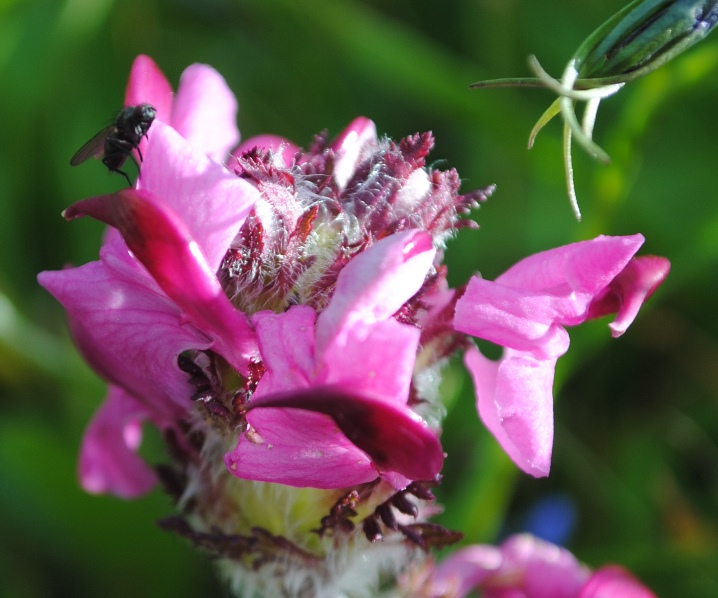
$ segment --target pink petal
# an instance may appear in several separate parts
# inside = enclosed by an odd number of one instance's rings
[[[361,395],[339,387],[315,387],[297,391],[254,398],[248,406],[248,410],[259,408],[276,407],[306,410],[329,415],[344,434],[353,444],[369,455],[380,470],[397,472],[412,480],[432,480],[440,472],[443,462],[443,450],[435,434],[421,418],[410,410],[366,395]],[[257,429],[262,436],[263,430]]]
[[[575,598],[589,574],[587,569],[579,563],[571,553],[565,549],[526,534],[509,537],[501,546],[504,562],[496,577],[509,576],[511,571],[519,572],[521,581],[516,585],[524,591],[527,598]],[[494,595],[487,592],[487,596]]]
[[[358,323],[367,326],[390,317],[420,289],[432,264],[436,251],[428,234],[417,230],[409,230],[385,238],[354,257],[341,271],[331,302],[318,318],[316,339],[318,352],[322,352],[330,343],[337,343],[336,339]]]
[[[383,239],[352,259],[340,273],[331,302],[317,320],[316,381],[321,384],[340,384],[404,405],[408,396],[420,335],[419,328],[399,323],[392,318],[393,314],[420,289],[433,262],[435,251],[428,235],[417,231],[409,231]]]
[[[536,477],[543,477],[549,474],[553,439],[553,405],[552,390],[555,360],[538,360],[527,354],[505,349],[504,357],[499,361],[492,361],[486,358],[476,349],[470,349],[465,352],[464,362],[472,376],[476,390],[478,411],[482,420],[511,459],[524,471]]]
[[[230,244],[236,235],[259,197],[259,193],[251,184],[235,175],[197,150],[171,128],[161,123],[155,123],[152,128],[137,188],[151,192],[176,212],[200,247],[211,270],[216,272]]]
[[[317,379],[325,384],[339,384],[402,405],[406,405],[412,379],[421,332],[418,328],[389,319],[369,326],[362,321],[356,321],[331,341],[317,358],[319,362],[317,366]]]
[[[132,65],[125,93],[125,105],[130,106],[147,103],[155,107],[157,114],[157,119],[166,123],[170,122],[172,110],[172,88],[162,72],[156,64],[148,55],[138,55]]]
[[[367,455],[350,442],[330,417],[319,413],[289,409],[259,409],[248,414],[248,420],[260,438],[253,435],[251,442],[245,435],[241,436],[235,450],[225,455],[225,462],[230,472],[240,478],[277,483],[299,487],[309,487],[329,489],[349,487],[376,479],[379,474]]]
[[[538,253],[523,259],[496,279],[497,283],[514,288],[539,291],[558,296],[567,296],[572,292],[582,295],[594,296],[609,284],[625,267],[644,242],[644,237],[639,234],[621,237],[599,236],[594,239],[571,244]]]
[[[252,137],[242,142],[236,149],[232,151],[232,156],[237,157],[246,152],[257,148],[265,150],[270,150],[276,155],[281,157],[285,167],[290,167],[293,162],[295,154],[301,149],[291,142],[284,138],[276,135],[268,134],[263,134]]]
[[[156,110],[156,121],[170,122],[172,111],[172,88],[162,72],[153,60],[147,55],[138,55],[132,65],[125,93],[125,106],[132,106],[145,103],[152,105]],[[147,139],[143,139],[138,148],[144,157]]]
[[[539,253],[524,259],[492,282],[475,277],[470,281],[465,294],[457,303],[455,321],[458,330],[516,350],[531,351],[536,357],[556,358],[568,349],[568,336],[559,326],[578,325],[589,317],[589,309],[596,296],[604,292],[629,263],[643,241],[641,234],[630,237],[601,237]]]
[[[260,312],[251,317],[256,331],[261,357],[267,369],[258,386],[255,396],[307,387],[311,384],[315,369],[314,354],[314,331],[315,311],[307,306],[300,305],[291,307],[287,312],[279,314],[269,311]]]
[[[376,479],[376,467],[397,471],[408,479],[416,470],[405,464],[403,450],[422,450],[429,455],[425,465],[439,461],[429,473],[422,469],[421,474],[434,476],[440,470],[443,454],[435,436],[418,417],[405,406],[420,332],[416,329],[391,320],[374,324],[362,335],[345,335],[351,340],[345,348],[331,346],[327,353],[314,357],[314,310],[305,306],[295,306],[284,313],[260,312],[253,317],[262,357],[267,369],[250,404],[250,409],[272,406],[264,402],[290,398],[288,402],[274,406],[309,410],[335,417],[337,424],[320,428],[327,432],[324,438],[297,419],[301,412],[286,421],[289,428],[281,431],[279,423],[264,413],[281,414],[283,410],[270,408],[250,412],[248,418],[260,436],[276,435],[271,454],[246,442],[236,447],[236,456],[244,465],[238,476],[277,482],[280,475],[290,475],[292,485],[336,488],[337,480]],[[274,457],[303,464],[299,470],[282,474],[278,471],[268,480],[265,461],[246,461],[247,450],[256,457],[270,460]],[[303,443],[311,442],[314,449],[309,455],[327,454],[332,457],[331,475],[315,472],[304,456]],[[338,394],[325,385],[332,382],[376,398],[369,404],[342,406],[346,400],[359,402],[344,392]],[[361,448],[374,459],[370,478],[362,459],[346,454],[349,445]],[[413,442],[397,448],[393,446],[394,436],[406,427]],[[359,428],[348,430],[341,421],[359,421]],[[396,403],[394,409],[375,404],[378,400]],[[320,406],[312,402],[318,396],[328,398]],[[336,426],[351,434],[352,445]],[[387,429],[377,429],[376,420],[387,424]],[[295,439],[294,445],[286,445],[285,438]],[[360,411],[346,416],[346,408]],[[336,471],[342,467],[348,469],[340,475]],[[389,459],[383,454],[389,450]]]
[[[376,125],[366,117],[358,117],[333,141],[330,147],[336,152],[336,158],[334,172],[334,177],[340,190],[344,188],[354,174],[358,165],[362,162],[366,150],[376,145],[377,140]]]
[[[454,321],[456,329],[476,337],[485,339],[501,346],[532,353],[536,358],[554,359],[565,353],[569,345],[569,337],[564,328],[555,324],[563,320],[566,312],[571,311],[576,304],[575,296],[557,297],[526,290],[519,290],[479,278],[473,277],[469,282],[465,293],[457,302]]]
[[[129,256],[125,246],[124,259],[113,250],[116,245],[124,246],[122,239],[117,239],[103,249],[103,261],[88,263],[81,267],[55,272],[43,272],[38,277],[41,284],[50,291],[67,310],[71,332],[84,356],[101,375],[116,385],[121,386],[152,408],[154,413],[164,413],[167,419],[183,415],[194,388],[188,383],[188,376],[177,367],[177,357],[183,350],[208,348],[211,344],[205,336],[190,326],[181,326],[179,310],[152,281],[144,269]]]
[[[593,574],[581,590],[577,598],[656,598],[654,593],[644,586],[626,570],[616,565],[610,565],[600,569]]]
[[[141,440],[141,421],[147,417],[147,412],[143,406],[119,388],[111,386],[106,401],[96,413],[85,433],[80,455],[78,472],[82,486],[88,492],[96,494],[103,493],[111,493],[124,498],[134,498],[151,490],[157,481],[154,473],[136,453]]]
[[[498,548],[486,545],[471,546],[454,553],[438,566],[430,579],[432,595],[462,598],[474,589],[480,589],[484,598],[576,598],[589,573],[587,569],[577,561],[571,553],[560,547],[525,534],[511,536]]]
[[[454,552],[438,565],[432,575],[430,580],[431,596],[449,596],[453,598],[463,598],[472,590],[479,587],[497,571],[502,564],[503,558],[500,548],[487,545],[473,545]]]
[[[65,211],[67,219],[85,215],[93,217],[118,229],[130,249],[162,289],[181,309],[186,320],[216,340],[215,348],[237,371],[246,372],[248,360],[256,351],[254,334],[245,316],[231,304],[183,221],[157,198],[146,191],[126,189],[112,195],[96,197],[76,203]]]
[[[382,482],[385,482],[398,491],[406,489],[408,485],[412,482],[412,480],[396,472],[381,472],[381,478]]]
[[[171,125],[191,144],[218,162],[222,162],[228,157],[230,149],[236,145],[239,140],[239,132],[236,125],[237,111],[237,101],[221,75],[211,67],[201,64],[193,64],[183,72],[174,104]]]
[[[645,256],[632,259],[627,266],[591,304],[588,318],[593,318],[616,312],[616,319],[609,325],[615,338],[622,335],[635,318],[641,306],[665,279],[670,271],[670,262],[665,258],[653,256]]]

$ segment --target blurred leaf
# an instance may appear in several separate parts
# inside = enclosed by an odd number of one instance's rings
[[[497,193],[474,215],[482,229],[462,232],[447,248],[451,284],[460,286],[476,271],[492,279],[527,254],[598,234],[645,233],[645,252],[668,256],[674,266],[670,277],[622,339],[611,340],[604,320],[570,331],[572,348],[559,362],[556,391],[556,439],[551,477],[539,481],[519,473],[479,422],[471,383],[460,364],[451,364],[450,412],[441,437],[448,454],[439,496],[445,510],[440,523],[465,532],[467,542],[489,542],[539,498],[560,490],[578,505],[574,550],[592,566],[615,560],[634,568],[663,598],[718,596],[716,447],[718,443],[716,272],[718,267],[718,202],[715,197],[718,122],[712,117],[718,92],[718,42],[710,40],[604,103],[595,136],[614,159],[608,167],[576,155],[575,169],[585,221],[576,225],[565,201],[559,127],[547,126],[531,153],[526,150],[527,135],[551,96],[543,90],[468,90],[468,84],[481,78],[527,75],[526,56],[534,52],[550,72],[558,72],[581,40],[625,1],[450,0],[440,6],[430,0],[266,1],[112,0],[30,0],[0,3],[0,71],[3,83],[0,117],[0,289],[0,385],[0,596],[192,596],[221,594],[207,562],[179,540],[156,529],[152,521],[171,512],[170,502],[158,493],[132,503],[82,494],[75,481],[75,461],[82,430],[105,391],[69,346],[61,308],[36,283],[37,272],[96,259],[103,228],[92,221],[65,223],[58,213],[73,201],[123,186],[97,162],[73,170],[67,164],[73,152],[119,109],[131,60],[140,52],[152,54],[175,87],[184,68],[193,61],[211,63],[224,75],[240,99],[240,126],[244,137],[261,132],[281,133],[304,145],[323,128],[333,135],[360,113],[376,120],[380,133],[399,137],[425,129],[435,132],[437,168],[456,167],[467,189],[497,182]]]

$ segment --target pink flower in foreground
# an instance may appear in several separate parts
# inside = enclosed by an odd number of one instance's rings
[[[429,566],[413,578],[408,578],[406,582],[411,588],[413,596],[421,598],[462,598],[475,589],[481,589],[482,598],[655,598],[654,594],[623,568],[613,565],[606,566],[592,573],[567,550],[524,533],[510,537],[501,546],[475,545],[459,550],[433,568]]]
[[[394,471],[402,476],[401,489],[413,479],[431,480],[440,470],[444,455],[435,433],[406,405],[421,332],[415,327],[397,322],[392,316],[420,289],[436,255],[429,235],[413,230],[386,237],[350,261],[339,273],[332,299],[318,317],[310,306],[294,306],[284,313],[258,312],[253,318],[266,368],[249,407],[270,407],[252,411],[246,418],[263,442],[258,442],[254,436],[241,435],[237,449],[227,456],[228,467],[242,477],[293,485],[331,488],[352,486],[377,479],[377,470]],[[370,435],[363,434],[369,427],[376,432]],[[374,421],[359,423],[365,417]],[[397,450],[386,451],[395,444]]]
[[[66,308],[71,333],[85,358],[110,385],[109,395],[86,431],[80,458],[79,475],[86,490],[132,497],[147,491],[160,479],[176,499],[182,515],[163,524],[218,556],[233,586],[269,595],[334,595],[377,583],[380,573],[396,574],[430,547],[450,544],[461,536],[427,521],[433,512],[431,487],[440,483],[444,454],[439,438],[444,411],[439,391],[441,366],[460,349],[475,380],[481,417],[508,453],[524,470],[539,476],[548,472],[553,428],[551,386],[555,361],[569,346],[564,326],[617,311],[613,334],[622,333],[669,269],[663,258],[634,258],[643,237],[600,238],[528,257],[494,282],[473,278],[461,292],[449,288],[442,259],[447,238],[473,221],[461,219],[493,190],[490,186],[461,196],[457,172],[428,169],[425,161],[434,144],[431,134],[417,134],[396,142],[377,138],[373,122],[358,117],[334,141],[319,135],[306,151],[272,134],[251,138],[229,153],[237,139],[234,98],[216,71],[198,64],[186,69],[174,100],[167,80],[147,56],[134,62],[126,97],[127,104],[150,103],[159,111],[142,151],[142,171],[135,188],[76,202],[63,213],[67,219],[88,215],[110,225],[97,262],[40,275],[39,280]],[[151,469],[137,454],[144,420],[161,429],[173,463]],[[500,363],[483,359],[467,335],[485,338],[507,347]]]
[[[573,326],[592,318],[611,313],[618,314],[611,326],[613,336],[620,336],[637,315],[638,309],[667,276],[670,265],[667,259],[650,256],[638,258],[633,257],[645,240],[641,235],[622,237],[600,237],[536,254],[521,261],[492,282],[476,277],[471,279],[465,293],[457,302],[455,320],[456,329],[505,347],[503,357],[497,362],[485,359],[475,347],[465,352],[465,363],[474,380],[480,417],[513,461],[526,472],[536,476],[548,476],[553,440],[553,406],[552,387],[556,360],[568,350],[569,338],[564,326]]]
[[[455,541],[456,534],[425,522],[444,457],[439,437],[438,377],[417,383],[424,368],[438,368],[460,336],[451,327],[450,309],[438,315],[426,337],[421,326],[448,288],[437,250],[460,223],[456,218],[472,209],[490,190],[458,195],[458,173],[431,171],[423,166],[434,141],[429,134],[412,136],[398,143],[377,139],[373,122],[359,117],[334,141],[319,137],[307,152],[274,137],[258,137],[240,146],[226,167],[213,159],[226,154],[228,142],[194,135],[192,123],[208,122],[202,111],[216,109],[212,101],[179,101],[197,77],[184,78],[173,106],[167,104],[169,86],[148,58],[135,61],[127,101],[153,103],[159,110],[143,152],[142,172],[135,188],[80,201],[64,211],[67,219],[88,215],[110,225],[98,262],[40,275],[40,281],[65,306],[72,334],[89,363],[111,384],[107,400],[87,430],[80,459],[80,479],[87,490],[132,497],[150,489],[157,476],[138,456],[142,421],[148,420],[162,430],[174,462],[156,470],[193,525],[179,519],[167,526],[205,546],[227,562],[256,558],[274,567],[308,550],[324,552],[317,538],[334,536],[333,546],[357,551],[356,534],[375,540],[389,533],[413,542],[378,551],[374,569],[401,566],[421,547]],[[303,560],[302,582],[327,585],[327,572],[347,567],[346,555],[341,551]],[[281,576],[266,576],[283,592],[293,582]],[[294,516],[277,529],[276,508]],[[302,487],[304,492],[287,493],[286,486]],[[199,66],[187,72],[208,75]],[[245,543],[238,556],[237,537]],[[253,569],[239,568],[251,578]],[[202,97],[197,89],[188,98]]]

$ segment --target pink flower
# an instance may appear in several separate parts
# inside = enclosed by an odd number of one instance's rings
[[[461,196],[457,171],[438,171],[425,166],[434,141],[430,133],[411,135],[398,142],[378,138],[372,121],[358,117],[334,141],[319,135],[307,151],[275,135],[254,136],[229,153],[238,140],[235,101],[222,78],[208,66],[192,65],[183,74],[176,98],[158,67],[144,55],[133,63],[126,104],[151,103],[158,114],[140,148],[143,160],[136,187],[76,202],[63,213],[67,219],[88,216],[110,225],[97,262],[39,275],[40,282],[65,306],[72,335],[89,364],[110,383],[107,398],[87,429],[80,456],[79,475],[86,490],[134,497],[154,486],[158,476],[137,455],[144,420],[161,429],[173,462],[158,470],[185,518],[166,525],[216,554],[232,580],[270,596],[302,592],[337,596],[350,590],[358,570],[374,579],[408,566],[417,549],[454,543],[460,535],[426,521],[433,513],[431,487],[439,483],[444,456],[439,438],[444,410],[439,391],[440,369],[457,350],[466,349],[465,361],[474,378],[482,419],[519,466],[537,476],[548,473],[553,429],[551,388],[555,361],[569,347],[565,327],[615,311],[614,336],[622,333],[669,270],[663,258],[633,258],[643,237],[602,237],[528,257],[492,283],[475,277],[462,292],[450,289],[442,259],[446,240],[459,228],[476,225],[461,218],[494,190],[491,186]],[[564,550],[518,539],[499,548],[475,547],[439,567],[432,583],[461,593],[480,586],[488,596],[564,596],[603,597],[606,588],[632,582],[621,570],[609,569],[593,577]],[[507,347],[501,362],[489,362],[473,347],[467,333]],[[371,548],[389,534],[385,551]]]
[[[484,598],[655,598],[654,594],[625,570],[614,565],[607,566],[593,573],[583,565],[567,550],[524,533],[510,537],[501,546],[479,545],[470,546],[454,553],[433,569],[423,581],[423,589],[418,595],[425,597],[462,598],[474,589],[480,588]]]
[[[377,141],[373,122],[359,117],[332,143],[317,141],[312,152],[300,153],[295,145],[268,135],[239,146],[234,173],[215,162],[236,139],[233,120],[237,105],[218,74],[198,64],[186,70],[174,102],[166,80],[149,57],[140,56],[134,63],[127,93],[127,103],[152,102],[159,114],[151,128],[137,188],[81,201],[66,209],[66,219],[89,215],[111,226],[98,261],[78,268],[40,274],[40,282],[64,304],[76,342],[90,363],[112,384],[107,402],[88,429],[80,461],[80,477],[87,490],[133,496],[148,490],[155,477],[134,454],[140,443],[140,421],[147,419],[172,434],[182,451],[192,451],[181,429],[199,404],[205,417],[219,419],[238,444],[225,458],[229,470],[242,478],[321,488],[342,488],[383,477],[402,489],[413,479],[435,479],[444,457],[436,432],[409,406],[421,330],[411,318],[421,318],[422,305],[406,306],[434,274],[436,247],[455,224],[455,218],[482,197],[482,192],[459,197],[457,173],[427,172],[422,166],[433,141],[429,135],[410,137],[398,144]],[[305,304],[292,307],[297,291],[305,294]],[[239,377],[233,387],[223,362]]]
[[[397,322],[392,315],[420,289],[436,254],[428,234],[411,230],[385,238],[351,260],[340,272],[335,291],[326,309],[318,315],[309,306],[296,306],[283,313],[259,312],[253,318],[266,370],[248,407],[256,409],[247,416],[252,432],[241,436],[237,448],[226,457],[229,469],[240,477],[293,485],[324,488],[347,487],[377,479],[378,472],[395,472],[403,476],[402,489],[413,479],[432,480],[440,470],[444,455],[435,433],[406,405],[420,336],[418,328]]]
[[[553,436],[553,409],[552,386],[556,360],[568,349],[569,341],[565,326],[574,326],[594,317],[616,312],[616,319],[611,325],[614,337],[622,334],[635,317],[642,302],[658,287],[668,274],[669,262],[663,258],[652,257],[632,258],[645,239],[640,235],[622,237],[600,237],[536,254],[519,262],[493,282],[474,277],[456,306],[455,325],[458,330],[503,346],[504,354],[498,362],[487,360],[473,347],[465,353],[465,362],[474,380],[481,418],[511,458],[521,469],[535,476],[545,476],[549,473]]]

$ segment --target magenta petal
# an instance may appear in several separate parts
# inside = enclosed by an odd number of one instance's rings
[[[473,589],[480,589],[484,598],[577,598],[579,590],[589,576],[589,571],[567,550],[526,534],[510,536],[500,547],[481,545],[470,546],[451,555],[436,568],[430,579],[432,596],[449,596],[461,598]]]
[[[593,318],[612,313],[616,313],[616,319],[609,325],[615,338],[622,335],[633,321],[642,305],[666,278],[670,269],[670,262],[665,258],[653,256],[644,256],[632,259],[625,268],[611,283],[600,296],[593,301],[590,307],[589,318]]]
[[[371,457],[376,466],[381,470],[397,472],[412,480],[432,480],[441,470],[444,457],[442,447],[436,435],[421,418],[408,408],[364,395],[352,393],[341,387],[315,387],[290,392],[254,398],[248,406],[249,410],[269,407],[307,410],[330,416],[348,439]]]
[[[632,257],[643,242],[641,234],[628,237],[601,237],[539,253],[524,259],[500,276],[493,282],[473,277],[456,306],[455,325],[458,330],[520,351],[530,351],[538,358],[556,358],[568,349],[568,336],[561,327],[580,324],[588,318],[592,303],[597,296],[603,296],[631,261]],[[627,309],[637,310],[638,302],[627,301]],[[629,313],[620,319],[627,327]],[[639,294],[630,292],[630,299],[638,298]]]
[[[244,153],[252,150],[256,148],[264,150],[269,150],[282,158],[285,167],[290,167],[293,162],[295,154],[301,149],[286,139],[277,135],[267,134],[262,134],[250,138],[242,142],[236,149],[232,151],[232,156],[237,157]]]
[[[183,71],[173,107],[171,125],[192,145],[219,162],[225,161],[231,148],[235,146],[239,139],[239,132],[236,125],[237,109],[237,101],[223,78],[215,69],[203,64],[193,64]]]
[[[377,138],[376,127],[373,121],[365,117],[358,117],[351,122],[338,138],[333,141],[330,147],[336,152],[336,159],[334,169],[334,177],[340,190],[344,188],[354,174],[357,167],[361,162],[367,149],[376,145]]]
[[[497,576],[497,581],[504,575],[510,578],[512,571],[520,579],[517,585],[525,594],[526,598],[575,598],[588,576],[588,570],[578,562],[570,552],[563,548],[526,534],[511,536],[501,546],[504,562]],[[490,592],[486,596],[494,596]]]
[[[501,551],[498,547],[486,545],[474,545],[456,551],[440,563],[432,575],[430,582],[431,596],[450,596],[454,598],[463,598],[472,590],[479,587],[493,575],[501,566],[503,559]]]
[[[530,352],[538,359],[556,358],[565,353],[569,345],[569,338],[567,332],[555,323],[564,320],[565,313],[571,310],[575,303],[574,297],[562,298],[525,290],[519,290],[473,276],[464,294],[457,303],[454,322],[457,330],[514,350]]]
[[[267,369],[258,386],[255,396],[300,388],[309,386],[314,375],[314,331],[315,311],[306,305],[293,306],[286,312],[279,314],[269,311],[260,312],[251,317],[255,328],[262,359]]]
[[[256,353],[254,334],[245,316],[231,304],[199,248],[182,221],[149,192],[127,189],[112,195],[92,198],[76,203],[65,211],[67,219],[87,215],[113,226],[120,231],[129,248],[167,295],[179,306],[187,320],[217,341],[216,349],[240,372],[246,372],[248,358]]]
[[[621,567],[614,565],[609,565],[594,572],[581,590],[577,598],[656,598],[654,593],[643,585],[627,571]]]
[[[187,408],[187,402],[193,388],[188,382],[187,375],[177,367],[177,357],[183,350],[208,348],[211,344],[206,336],[190,326],[181,326],[179,309],[157,287],[143,268],[125,252],[125,259],[111,250],[124,245],[120,237],[109,241],[103,248],[102,261],[89,263],[77,268],[53,272],[43,272],[38,277],[40,283],[67,309],[70,328],[78,346],[92,366],[107,380],[124,388],[153,409],[154,414],[163,414],[168,419],[181,416]]]
[[[241,478],[282,484],[299,487],[309,487],[327,489],[344,488],[372,481],[379,475],[374,465],[367,455],[348,440],[330,417],[319,413],[289,409],[268,409],[255,410],[248,414],[248,420],[255,430],[250,439],[242,435],[235,450],[225,455],[225,463],[231,473]]]
[[[464,359],[467,368],[472,376],[477,394],[478,410],[482,420],[511,459],[524,471],[536,477],[543,477],[549,474],[553,439],[553,408],[552,389],[555,360],[538,360],[528,354],[507,350],[499,362],[488,360],[475,348],[466,351]]]
[[[558,296],[567,296],[571,293],[592,297],[608,285],[625,267],[644,242],[644,237],[639,234],[629,236],[600,236],[591,240],[574,243],[538,253],[523,259],[496,279],[497,283],[514,288],[539,291]]]
[[[326,346],[345,331],[358,324],[366,326],[389,318],[420,289],[431,266],[436,253],[430,235],[421,231],[411,230],[386,237],[352,259],[340,272],[331,302],[317,320],[317,351],[322,352]]]
[[[368,326],[358,321],[350,328],[337,335],[318,358],[317,376],[323,383],[341,385],[405,406],[409,394],[421,332],[418,328],[399,323],[394,318]]]
[[[138,55],[132,65],[125,93],[125,105],[130,106],[144,103],[148,103],[155,107],[157,114],[157,119],[166,123],[170,122],[172,107],[172,88],[162,72],[156,64],[148,55]]]
[[[119,388],[111,386],[106,401],[96,413],[85,433],[79,461],[79,476],[83,488],[90,493],[111,493],[124,498],[134,498],[151,490],[157,482],[155,474],[136,453],[141,440],[141,421],[147,417],[147,413],[143,406]]]
[[[154,194],[180,217],[193,238],[199,245],[211,270],[217,271],[231,242],[235,237],[259,197],[259,193],[251,184],[235,175],[193,147],[173,129],[161,123],[156,123],[152,128],[137,188]]]
[[[125,106],[132,106],[145,103],[152,105],[156,110],[156,120],[164,122],[169,124],[172,112],[173,92],[169,83],[160,69],[150,57],[145,55],[138,55],[132,65],[125,93]],[[144,156],[147,139],[142,139],[139,148]]]

